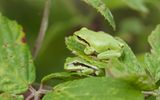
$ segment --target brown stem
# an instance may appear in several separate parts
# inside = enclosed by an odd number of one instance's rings
[[[45,36],[45,35],[48,25],[49,14],[50,10],[51,0],[46,0],[45,3],[44,9],[43,16],[41,23],[40,29],[39,32],[37,39],[35,43],[35,45],[32,52],[34,59],[36,58],[40,49]]]
[[[34,100],[40,100],[40,97],[38,93],[34,98]]]
[[[24,100],[31,100],[34,96],[35,95],[31,94]]]
[[[24,98],[26,99],[24,100],[41,100],[39,99],[47,93],[52,91],[50,90],[43,89],[43,84],[40,84],[39,89],[37,90],[32,86],[30,84],[29,88],[29,92],[30,94]]]

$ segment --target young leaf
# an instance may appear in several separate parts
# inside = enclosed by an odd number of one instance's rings
[[[113,16],[109,9],[108,8],[105,4],[106,3],[104,3],[100,0],[82,0],[84,1],[88,4],[97,9],[105,18],[106,19],[107,19],[110,24],[113,28],[115,31],[116,27]]]
[[[28,85],[35,81],[35,68],[33,64],[33,60],[32,59],[31,54],[28,47],[26,43],[25,36],[24,32],[22,31],[22,27],[19,25],[14,21],[12,21],[5,17],[0,14],[0,55],[0,91],[7,92],[15,94],[21,93],[27,90],[28,89]]]
[[[140,11],[144,13],[148,13],[148,9],[146,7],[143,3],[143,0],[121,0],[125,2],[123,3],[125,3],[130,7],[133,9],[138,10],[136,11]]]
[[[146,54],[145,59],[145,61],[147,69],[151,75],[154,81],[157,82],[159,79],[160,81],[160,66],[159,68],[160,62],[160,55],[159,57],[160,53],[160,26],[159,24],[156,28],[151,34],[148,38],[149,44],[150,44],[152,48],[151,50],[151,54],[147,53],[149,54]]]
[[[135,89],[135,88],[131,86],[127,83],[123,81],[115,80],[110,78],[104,77],[101,77],[97,78],[87,78],[79,80],[75,80],[73,81],[67,82],[60,84],[55,87],[54,86],[54,91],[46,94],[43,99],[44,100],[52,100],[50,99],[57,100],[61,100],[65,99],[66,100],[75,100],[75,98],[78,100],[144,100],[144,96],[143,95],[140,91]]]
[[[136,57],[132,51],[129,47],[123,40],[119,39],[117,39],[125,44],[123,52],[123,55],[118,59],[120,60],[115,60],[113,59],[110,63],[110,67],[106,67],[108,68],[109,75],[110,73],[113,77],[118,78],[125,80],[138,87],[139,89],[144,90],[153,89],[155,88],[155,84],[151,79],[146,73],[145,69],[140,65]]]
[[[131,72],[145,74],[145,70],[144,69],[140,64],[137,59],[135,55],[130,48],[125,42],[126,41],[121,40],[123,39],[117,38],[117,39],[125,44],[125,45],[123,49],[123,54],[119,59],[120,62],[129,67],[127,69],[126,68],[127,72]]]
[[[150,75],[151,75],[152,80],[156,83],[160,78],[160,68],[159,67],[160,63],[160,59],[159,55],[151,54],[149,54],[149,53],[145,55],[145,62],[147,69],[148,70]]]
[[[151,50],[152,53],[160,54],[160,25],[157,25],[156,29],[153,31],[152,32],[150,36],[148,37],[148,41],[151,46],[152,49]]]
[[[14,95],[6,93],[2,93],[1,95],[0,93],[0,100],[24,100],[24,97],[21,95]]]

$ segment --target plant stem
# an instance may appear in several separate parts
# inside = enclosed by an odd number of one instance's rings
[[[41,97],[47,93],[51,91],[52,90],[47,90],[43,89],[43,84],[40,84],[39,89],[37,90],[32,86],[30,84],[29,89],[30,94],[26,97],[25,96],[25,100],[40,100]]]
[[[152,91],[142,91],[143,94],[148,95],[152,95],[156,96],[158,94],[156,92]]]
[[[35,96],[32,94],[28,96],[25,100],[30,100]]]
[[[50,10],[51,0],[46,0],[45,3],[43,14],[43,15],[40,28],[38,36],[36,40],[35,45],[32,52],[34,59],[36,58],[38,54],[40,49],[45,36],[46,31],[48,26],[48,22]]]
[[[35,97],[34,96],[34,95],[36,91],[32,86],[29,86],[29,91],[32,93],[28,96],[27,96],[25,100],[30,100]]]

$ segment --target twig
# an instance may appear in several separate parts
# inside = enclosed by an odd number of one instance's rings
[[[153,95],[154,96],[159,95],[154,91],[143,91],[141,92],[145,95]]]
[[[32,93],[28,96],[27,96],[25,100],[32,100],[30,99],[34,98],[34,96],[36,92],[36,90],[31,86],[29,86],[29,91]]]
[[[34,59],[36,58],[38,54],[40,49],[45,36],[45,35],[48,25],[49,14],[50,10],[51,0],[46,0],[45,3],[44,9],[43,16],[41,23],[41,24],[38,36],[36,40],[35,45],[32,52]]]
[[[35,95],[31,94],[24,100],[31,100],[34,96]]]
[[[51,92],[51,90],[49,90],[43,89],[43,85],[42,83],[39,87],[39,89],[37,90],[32,86],[30,84],[29,89],[30,95],[27,96],[25,100],[40,100],[40,98],[44,95],[49,92]]]

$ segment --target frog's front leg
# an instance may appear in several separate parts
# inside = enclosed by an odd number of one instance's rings
[[[96,70],[89,68],[84,69],[86,70],[80,70],[82,71],[78,73],[82,76],[90,76],[95,75],[96,76],[100,75],[100,70]]]
[[[121,56],[122,52],[120,51],[108,50],[110,51],[106,51],[99,54],[97,56],[98,59],[102,60],[106,59],[107,60],[114,58],[117,58]]]
[[[81,73],[85,75],[89,75],[94,73],[94,70],[90,68],[86,68],[85,70],[81,70]]]
[[[88,55],[90,55],[94,53],[95,51],[95,49],[93,47],[87,46],[86,47],[84,50],[84,53]]]

